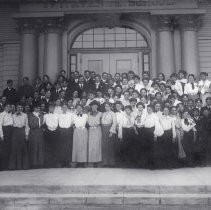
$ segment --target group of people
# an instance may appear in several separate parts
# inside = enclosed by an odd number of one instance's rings
[[[23,77],[23,84],[16,90],[13,86],[13,80],[7,80],[7,88],[3,92],[0,102],[0,170],[11,170],[35,168],[68,167],[132,167],[156,169],[161,168],[171,168],[201,165],[205,166],[211,164],[211,83],[206,72],[201,72],[198,82],[193,74],[188,75],[184,70],[174,73],[166,80],[164,74],[160,73],[152,81],[148,72],[143,72],[141,78],[132,71],[125,73],[117,73],[113,76],[105,72],[99,75],[92,71],[86,70],[82,76],[78,71],[72,72],[67,79],[66,71],[62,70],[59,74],[56,82],[52,84],[48,75],[36,78],[32,85],[27,77]]]

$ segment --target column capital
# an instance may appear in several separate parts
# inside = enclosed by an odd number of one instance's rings
[[[35,19],[31,18],[22,18],[20,19],[19,19],[16,21],[17,25],[16,30],[17,28],[18,32],[24,33],[28,34],[26,33],[32,34],[30,33],[35,33],[36,31],[36,25],[37,27]]]
[[[163,15],[159,15],[161,16],[156,16],[156,24],[159,31],[172,31],[174,26],[174,24],[173,17],[171,16]]]
[[[44,22],[43,21],[45,32],[48,33],[61,33],[61,32],[64,27],[64,19],[62,18],[48,18],[43,20]]]
[[[178,17],[177,16],[177,21],[180,26],[183,29],[181,30],[188,31],[197,31],[200,23],[200,17],[197,15],[183,15]]]

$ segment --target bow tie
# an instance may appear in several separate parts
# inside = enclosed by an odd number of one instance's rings
[[[82,114],[78,114],[76,115],[82,117]]]

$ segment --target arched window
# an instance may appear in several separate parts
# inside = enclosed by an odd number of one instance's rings
[[[145,38],[141,34],[136,31],[132,29],[123,27],[119,27],[109,28],[104,27],[102,28],[94,28],[86,31],[79,35],[74,42],[72,46],[73,49],[82,49],[109,48],[148,48],[148,44]]]

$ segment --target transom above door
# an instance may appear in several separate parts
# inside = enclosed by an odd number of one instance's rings
[[[77,70],[82,73],[86,70],[95,71],[100,74],[103,72],[107,72],[113,74],[117,72],[122,73],[127,71],[132,70],[137,74],[141,74],[142,71],[150,71],[150,50],[147,42],[145,38],[141,34],[134,30],[129,28],[121,27],[116,27],[111,29],[109,28],[96,28],[90,29],[84,32],[77,37],[75,41],[72,45],[72,49],[70,51],[70,70],[73,71]]]

